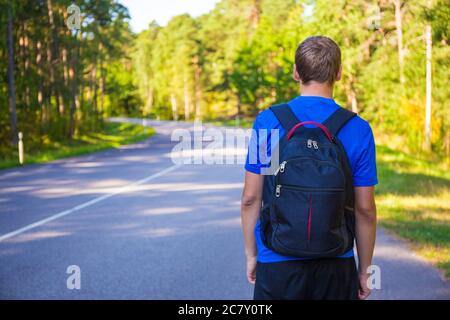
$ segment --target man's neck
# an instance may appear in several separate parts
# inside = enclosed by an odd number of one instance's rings
[[[316,82],[312,82],[307,85],[301,85],[300,88],[300,92],[301,96],[316,96],[333,99],[333,86],[332,86],[325,84]]]

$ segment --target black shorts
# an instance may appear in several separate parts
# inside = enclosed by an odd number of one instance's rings
[[[337,258],[310,260],[303,260],[287,261],[271,263],[257,263],[256,274],[256,281],[254,295],[254,300],[352,300],[357,299],[358,293],[358,275],[354,257],[350,258]]]

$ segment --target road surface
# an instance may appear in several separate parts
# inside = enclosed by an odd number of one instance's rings
[[[185,123],[148,121],[148,125],[156,128],[157,134],[146,141],[85,156],[55,161],[50,163],[0,171],[0,299],[251,299],[253,287],[246,282],[242,235],[240,227],[239,202],[244,172],[242,164],[222,165],[175,165],[171,158],[171,152],[176,142],[171,142],[170,136],[175,128],[192,129],[192,124]],[[382,275],[381,289],[373,292],[372,299],[450,299],[450,284],[442,280],[437,270],[410,252],[405,244],[380,230],[378,235],[375,263],[380,266]],[[71,274],[66,273],[68,266],[79,266],[81,289],[67,289],[67,279]],[[245,150],[233,150],[241,159]],[[131,119],[114,119],[118,121],[140,121]]]

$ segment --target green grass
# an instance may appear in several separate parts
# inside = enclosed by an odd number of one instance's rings
[[[204,123],[209,124],[218,126],[235,127],[248,128],[252,128],[253,123],[253,119],[240,119],[238,123],[235,119],[228,119],[226,120],[208,120]]]
[[[38,145],[33,145],[27,144],[26,136],[24,139],[24,146],[25,150],[24,154],[24,164],[38,163],[42,163],[50,161],[94,152],[111,148],[115,148],[125,144],[134,143],[146,139],[154,134],[154,129],[147,127],[144,133],[144,127],[140,125],[121,123],[112,123],[108,122],[104,124],[103,129],[98,132],[80,135],[71,140],[65,141],[51,141],[45,138],[43,143]],[[0,155],[0,169],[19,166],[18,159],[18,153],[16,149],[3,149]]]
[[[450,278],[450,175],[448,164],[434,160],[422,158],[380,146],[377,151],[379,184],[376,188],[376,194],[379,224],[395,233],[401,237],[410,241],[412,249],[441,269],[446,277]]]

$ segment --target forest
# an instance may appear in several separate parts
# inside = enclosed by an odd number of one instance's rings
[[[130,29],[130,16],[126,7],[116,0],[94,0],[74,1],[80,12],[80,28],[70,28],[67,22],[71,17],[71,0],[0,0],[0,72],[0,157],[7,158],[16,148],[18,132],[23,132],[27,145],[39,148],[52,143],[66,144],[82,135],[103,130],[106,118],[119,115],[157,119],[220,121],[239,119],[250,123],[257,113],[273,104],[290,100],[299,94],[298,84],[292,80],[292,68],[296,46],[310,35],[328,35],[342,47],[343,77],[336,87],[335,98],[338,103],[358,113],[370,122],[379,141],[405,148],[414,153],[430,154],[448,160],[450,152],[450,70],[449,28],[450,0],[380,0],[376,1],[346,0],[221,0],[210,13],[194,18],[186,14],[173,17],[164,27],[152,21],[145,30],[136,35]]]

